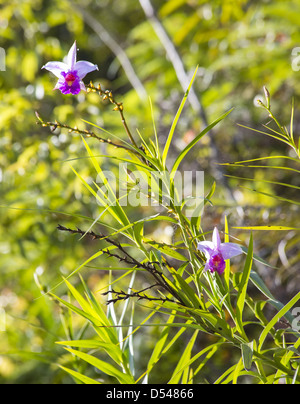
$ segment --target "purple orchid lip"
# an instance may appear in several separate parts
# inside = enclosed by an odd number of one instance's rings
[[[224,272],[226,264],[225,265],[225,261],[221,253],[217,253],[213,255],[212,255],[209,261],[208,265],[210,270],[213,272],[217,271],[220,275]]]
[[[242,253],[243,253],[241,246],[235,243],[221,243],[220,236],[217,228],[215,227],[213,232],[212,241],[207,241],[199,242],[197,247],[199,251],[203,252],[205,254],[206,260],[204,271],[210,270],[212,273],[217,271],[219,275],[222,275],[226,267],[225,260],[229,259]]]
[[[86,91],[86,88],[82,80],[87,74],[95,70],[99,70],[97,65],[91,63],[87,61],[76,61],[77,57],[77,53],[76,40],[68,52],[67,59],[67,63],[56,61],[52,61],[41,67],[47,70],[54,74],[58,79],[58,81],[54,89],[58,89],[64,94],[68,94],[70,93],[74,95],[78,94],[81,90]]]

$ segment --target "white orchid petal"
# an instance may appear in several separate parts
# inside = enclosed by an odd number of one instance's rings
[[[86,61],[82,61],[76,62],[77,58],[77,46],[75,41],[64,60],[67,63],[54,61],[48,63],[42,67],[55,75],[59,79],[54,88],[54,89],[58,89],[64,94],[72,93],[73,94],[78,94],[81,90],[86,91],[86,88],[82,80],[88,73],[98,69],[98,66],[90,62]]]
[[[81,90],[86,91],[87,91],[86,87],[82,81],[80,81],[80,84],[79,82]]]
[[[43,68],[49,71],[59,78],[61,77],[61,73],[64,72],[68,71],[69,67],[65,63],[61,62],[53,61],[54,62],[49,62],[45,65],[41,68]]]
[[[240,245],[233,243],[222,243],[219,248],[220,251],[224,259],[226,260],[243,253],[243,251]]]
[[[221,244],[220,236],[217,228],[215,227],[213,232],[212,241],[216,249],[220,249],[219,248]]]
[[[74,71],[76,71],[79,78],[82,79],[90,72],[95,71],[93,70],[98,70],[98,66],[90,62],[86,61],[78,61],[74,66]]]
[[[67,63],[69,67],[70,70],[74,70],[73,69],[76,63],[77,51],[77,49],[76,40],[70,49],[67,56]]]
[[[201,241],[203,242],[199,242],[197,247],[199,251],[203,252],[206,256],[206,257],[210,257],[215,251],[214,244],[212,242],[208,241]]]

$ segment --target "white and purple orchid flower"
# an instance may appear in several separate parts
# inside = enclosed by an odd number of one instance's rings
[[[54,61],[49,62],[42,67],[47,70],[54,74],[58,79],[58,81],[54,89],[58,89],[64,94],[68,94],[70,93],[76,95],[82,90],[86,91],[86,88],[82,80],[88,73],[98,69],[98,66],[87,61],[80,61],[76,62],[77,54],[76,41],[75,41],[68,53],[66,63],[62,62]]]
[[[225,260],[229,259],[242,253],[243,251],[240,245],[233,243],[229,242],[225,243],[221,243],[220,236],[217,228],[215,227],[213,232],[212,241],[204,241],[198,243],[198,249],[205,254],[206,260],[204,271],[210,270],[212,273],[216,271],[220,275],[222,275],[225,269]]]

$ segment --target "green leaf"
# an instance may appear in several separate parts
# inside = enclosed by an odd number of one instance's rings
[[[230,260],[226,260],[226,265],[224,273],[224,280],[226,287],[226,291],[228,294],[229,288],[230,270]],[[226,243],[230,241],[229,238],[229,228],[228,223],[227,216],[225,216],[225,231],[224,242]]]
[[[118,340],[114,329],[110,327],[112,325],[99,305],[97,305],[97,309],[94,308],[90,301],[85,300],[72,284],[65,279],[65,282],[68,288],[81,307],[82,307],[83,311],[99,321],[100,325],[106,328],[99,328],[97,325],[97,332],[102,338],[108,342],[111,342],[117,344]]]
[[[70,278],[84,267],[88,264],[88,263],[104,254],[103,251],[98,251],[98,252],[94,254],[85,261],[65,278],[68,279]],[[51,292],[63,283],[65,282],[63,281],[62,281],[48,291],[47,293],[51,294]],[[110,246],[105,248],[107,250],[112,250],[118,248],[115,246]],[[127,245],[130,246],[131,248],[131,245]],[[124,246],[124,244],[121,245]]]
[[[243,324],[243,319],[242,319],[244,308],[247,289],[248,283],[250,276],[252,266],[253,256],[253,238],[251,232],[250,238],[248,252],[243,272],[242,276],[241,281],[238,287],[238,294],[236,306],[236,322],[237,328],[243,338],[248,339],[244,331]]]
[[[163,243],[159,243],[150,239],[144,238],[143,237],[143,242],[148,244],[162,253],[163,253],[171,257],[180,261],[187,261],[187,258],[181,254],[176,251],[175,249],[168,245]]]
[[[189,308],[185,309],[190,313],[199,316],[199,318],[202,318],[208,322],[212,326],[214,331],[230,341],[234,340],[233,339],[232,334],[232,330],[229,324],[223,319],[212,313],[208,311],[197,309]]]
[[[278,166],[260,165],[253,165],[241,164],[241,162],[237,162],[233,164],[229,163],[218,164],[220,165],[229,166],[233,166],[237,168],[243,167],[250,168],[257,168],[270,169],[274,169],[290,171],[294,172],[298,174],[300,173],[300,170],[295,169],[290,167],[284,166]]]
[[[104,348],[104,347],[107,343],[105,342],[91,339],[89,340],[70,340],[60,341],[56,341],[56,344],[61,345],[79,348],[91,349],[95,349]]]
[[[194,376],[199,373],[206,364],[209,359],[214,355],[223,344],[223,342],[217,342],[217,343],[209,345],[198,353],[192,358],[191,359],[190,363],[192,363],[197,359],[203,355],[206,354],[206,357],[202,359],[200,363],[196,369],[194,371]]]
[[[119,218],[118,220],[124,225],[128,225],[130,222],[123,209],[120,205],[115,194],[103,172],[96,158],[94,157],[92,152],[89,146],[83,137],[82,138],[82,139],[89,155],[96,170],[98,175],[99,175],[105,186],[108,192],[108,194],[107,198],[109,202],[108,203],[112,207],[109,209],[110,213],[113,209],[115,216]]]
[[[300,298],[300,292],[298,292],[280,311],[276,314],[266,326],[260,336],[259,339],[258,351],[260,351],[265,340],[268,334],[277,322],[295,305]]]
[[[157,362],[158,362],[162,355],[162,352],[165,345],[171,329],[171,327],[169,327],[169,324],[174,322],[175,316],[176,315],[170,315],[166,323],[166,325],[161,332],[160,331],[159,337],[155,344],[155,346],[148,363],[147,368],[147,373],[149,373]],[[185,330],[183,329],[179,331],[182,333]]]
[[[64,280],[68,288],[73,296],[77,301],[83,310],[92,316],[96,318],[99,318],[100,322],[102,320],[95,311],[89,304],[76,289],[72,284],[65,279]],[[109,326],[109,322],[107,320],[103,323]]]
[[[101,320],[96,313],[92,313],[85,311],[74,305],[70,303],[51,293],[49,294],[61,303],[72,311],[90,322],[93,326],[98,335],[102,341],[106,341],[110,343],[116,343],[118,342],[115,335],[114,331],[108,325]]]
[[[139,221],[141,222],[137,222],[133,227],[134,235],[136,242],[140,245],[142,244],[142,240],[144,235],[144,225],[145,221]]]
[[[82,310],[74,305],[70,303],[51,293],[48,293],[61,303],[77,314],[89,321],[96,327],[101,327],[102,323],[97,318]]]
[[[256,161],[267,160],[278,160],[284,159],[296,162],[297,163],[299,163],[299,159],[288,156],[281,155],[277,156],[279,155],[275,156],[267,156],[251,159],[247,160],[243,160],[232,163],[222,163],[219,165],[237,166],[237,167],[242,163],[252,162]],[[264,167],[272,168],[272,166],[266,166]]]
[[[269,184],[278,185],[290,188],[296,189],[300,189],[300,187],[295,185],[284,183],[276,181],[266,180],[253,178],[245,177],[241,177],[230,175],[223,175],[226,177],[241,180],[249,181],[254,182],[265,183]]]
[[[120,383],[125,384],[134,384],[135,382],[132,376],[128,374],[126,374],[121,371],[114,366],[97,358],[93,356],[80,351],[69,348],[64,348],[69,352],[70,352],[98,369],[102,372],[108,375],[117,378]]]
[[[242,357],[244,366],[246,370],[248,370],[250,369],[252,365],[253,355],[253,347],[254,341],[253,341],[249,343],[242,343],[241,346]]]
[[[240,375],[242,375],[243,365],[243,358],[240,358],[240,359],[236,366],[235,367],[234,371],[232,373],[232,384],[237,384],[237,380]],[[227,381],[228,383],[228,380]]]
[[[105,351],[116,363],[120,365],[123,361],[122,352],[119,347],[119,346],[114,343],[111,343],[107,341],[87,340],[68,340],[64,341],[57,341],[56,343],[60,345],[63,345],[69,347],[73,347],[87,349],[101,349]]]
[[[291,227],[283,226],[275,226],[269,225],[267,226],[255,226],[237,227],[232,227],[235,229],[247,230],[264,231],[287,231],[294,230],[299,231],[300,229],[300,228]]]
[[[103,323],[105,325],[110,326],[111,324],[106,315],[100,304],[99,304],[94,295],[88,287],[81,276],[80,277],[85,290],[88,300],[89,303],[92,308],[94,313],[96,313],[99,318]]]
[[[127,158],[126,158],[119,156],[113,155],[97,154],[93,154],[93,156],[92,157],[97,158],[104,158],[114,160],[116,160],[129,163],[135,166],[143,169],[147,172],[151,172],[152,168],[150,167],[138,160],[134,160]],[[90,159],[91,157],[91,156],[83,156],[81,157],[72,158],[64,160],[67,162]]]
[[[155,137],[155,144],[156,156],[159,160],[160,159],[160,155],[159,144],[158,136],[155,123],[154,114],[151,98],[150,96],[149,98],[149,102],[151,111],[151,115],[153,126],[154,133]]]
[[[175,280],[175,282],[178,286],[179,289],[184,292],[185,298],[187,298],[192,306],[196,308],[198,308],[200,304],[198,297],[195,292],[193,288],[189,285],[177,271],[170,268],[170,271],[172,275]]]
[[[79,381],[85,384],[101,384],[101,383],[84,375],[83,374],[63,366],[58,366],[62,369],[68,373],[74,378]]]
[[[170,0],[163,3],[161,8],[160,11],[160,16],[164,18],[175,11],[179,8],[184,5],[186,5],[186,0]]]
[[[300,345],[300,338],[298,338],[298,339],[293,346],[289,348],[287,353],[282,357],[281,362],[282,365],[287,366],[293,355],[299,356],[297,351]],[[296,381],[298,376],[299,364],[298,365],[293,380],[293,385]],[[282,374],[282,373],[279,369],[276,373],[275,377],[279,379]]]
[[[106,208],[109,213],[120,223],[124,225],[123,221],[122,220],[116,212],[112,204],[104,195],[103,191],[98,187],[98,192],[95,191],[83,178],[71,165],[71,168],[76,175],[90,192],[103,207]],[[99,192],[101,193],[103,197],[100,196]]]
[[[284,136],[278,132],[275,131],[275,133],[278,133],[278,135],[271,134],[267,132],[262,131],[252,128],[250,128],[246,126],[239,124],[238,125],[242,127],[250,130],[253,131],[269,136],[287,144],[290,145],[290,143],[287,139],[286,141],[286,137],[282,137]],[[269,127],[268,129],[270,129]]]
[[[184,371],[185,371],[185,368],[189,366],[189,362],[191,358],[191,352],[195,343],[196,338],[198,334],[198,330],[196,330],[190,339],[178,362],[176,367],[168,383],[169,384],[177,384],[179,383]]]
[[[201,212],[204,207],[213,195],[215,191],[216,187],[216,182],[214,181],[212,186],[209,192],[205,198],[204,199],[203,204],[200,204],[198,205],[193,213],[191,220],[190,219],[191,226],[195,234],[198,234],[201,222]]]
[[[232,110],[231,108],[230,110],[217,119],[212,123],[209,125],[199,134],[191,141],[179,155],[175,161],[175,162],[172,168],[170,176],[173,178],[181,162],[186,155],[198,142],[201,138],[229,114]]]
[[[277,300],[275,298],[265,284],[258,274],[254,271],[251,271],[250,276],[251,282],[269,299],[265,302],[267,302],[274,306],[277,310],[281,310],[284,306],[284,304]],[[292,314],[289,311],[284,314],[284,316],[291,324],[294,318]]]
[[[174,133],[177,123],[187,99],[188,95],[193,83],[196,76],[198,70],[198,66],[197,66],[189,85],[187,90],[183,98],[178,110],[172,123],[166,143],[164,149],[162,156],[162,162],[164,166],[165,166],[168,153],[170,146]]]
[[[156,167],[158,171],[160,167],[160,162],[158,162],[158,160],[153,158],[148,155],[147,155],[139,148],[138,148],[131,144],[125,141],[124,140],[99,126],[91,122],[85,121],[87,120],[81,119],[85,122],[93,126],[94,126],[103,131],[111,136],[113,136],[125,144],[128,149],[132,149],[132,152],[141,156],[147,161],[147,160],[155,167]]]

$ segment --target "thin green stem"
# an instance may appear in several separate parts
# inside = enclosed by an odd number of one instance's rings
[[[114,110],[115,111],[119,111],[122,123],[126,133],[129,139],[134,147],[138,148],[138,147],[134,139],[128,126],[123,112],[124,108],[122,103],[116,101],[111,91],[107,90],[103,91],[100,84],[96,87],[94,85],[91,81],[90,84],[86,86],[89,92],[97,92],[102,98],[104,100],[108,99],[111,104],[115,105]]]

